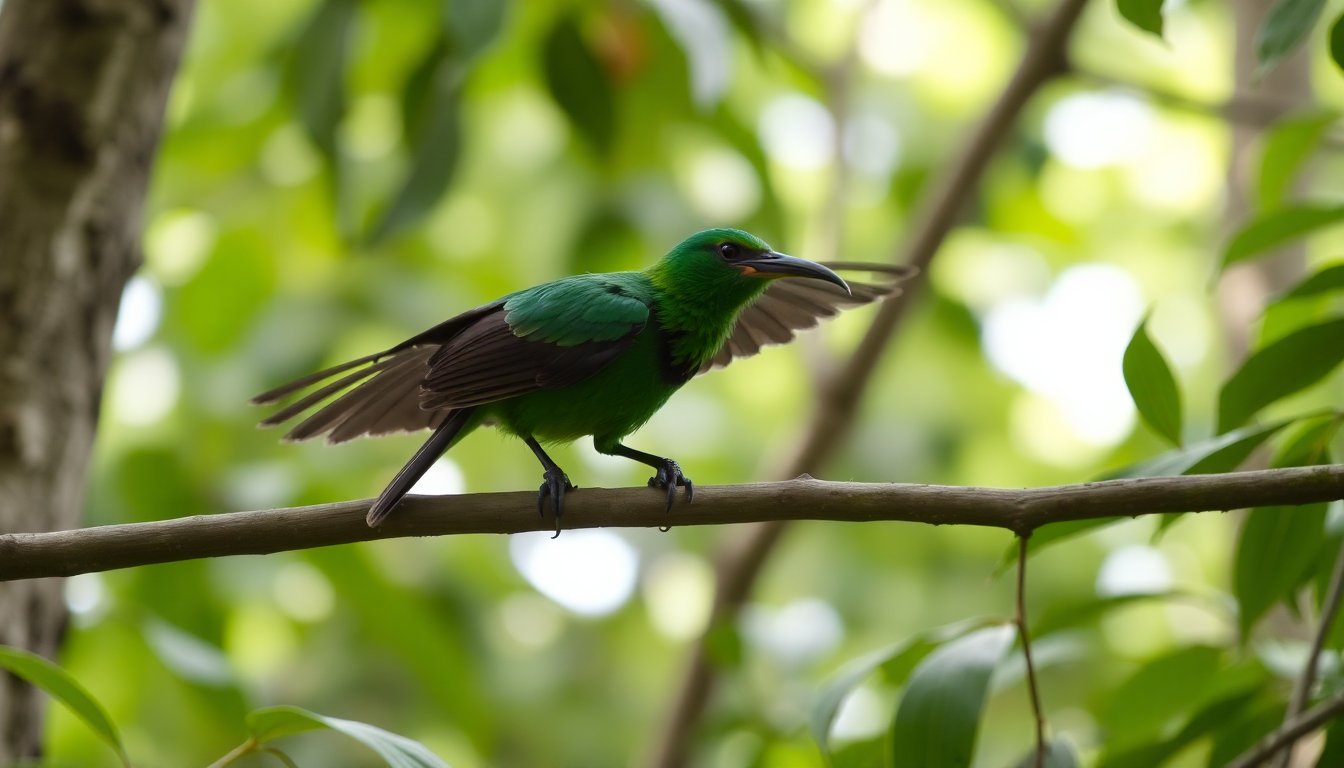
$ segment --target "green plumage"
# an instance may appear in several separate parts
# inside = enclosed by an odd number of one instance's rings
[[[849,286],[826,267],[773,252],[765,242],[740,230],[714,229],[692,235],[646,271],[573,276],[517,292],[454,318],[390,349],[301,379],[254,398],[262,404],[346,373],[262,422],[265,426],[283,422],[340,393],[336,400],[316,410],[287,435],[294,440],[326,435],[333,443],[361,435],[430,428],[434,433],[388,486],[369,512],[369,525],[380,522],[441,453],[480,425],[490,424],[526,440],[545,468],[538,506],[552,498],[558,525],[565,493],[574,487],[541,447],[540,442],[565,442],[591,435],[599,452],[632,458],[658,470],[649,485],[666,488],[669,510],[677,487],[694,488],[674,461],[627,448],[620,441],[647,421],[690,377],[737,357],[753,354],[764,344],[783,342],[844,306],[866,302],[895,293],[895,283]],[[903,277],[905,270],[869,265],[845,265]]]

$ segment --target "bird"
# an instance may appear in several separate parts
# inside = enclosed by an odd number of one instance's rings
[[[697,375],[758,352],[763,345],[783,343],[840,310],[894,296],[914,270],[905,266],[856,262],[824,264],[776,252],[763,239],[739,229],[713,227],[687,237],[646,270],[570,276],[522,290],[464,312],[394,346],[300,378],[254,397],[251,402],[264,406],[306,389],[306,394],[262,420],[259,427],[275,426],[307,414],[284,438],[297,442],[323,436],[332,444],[359,437],[430,429],[431,434],[369,507],[366,524],[377,528],[439,456],[476,428],[487,424],[523,440],[544,468],[537,501],[539,515],[551,501],[558,536],[567,493],[577,489],[543,447],[590,436],[598,453],[631,459],[655,470],[647,485],[664,490],[669,514],[680,487],[690,503],[695,485],[675,460],[628,447],[623,440],[651,418],[676,391]],[[830,267],[883,276],[877,283],[847,282]]]

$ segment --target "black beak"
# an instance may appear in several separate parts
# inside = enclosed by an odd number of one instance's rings
[[[742,267],[744,274],[766,278],[785,277],[804,277],[822,280],[834,284],[850,294],[850,289],[844,280],[833,271],[822,265],[808,260],[774,252],[766,252],[756,257],[736,262],[736,266]]]

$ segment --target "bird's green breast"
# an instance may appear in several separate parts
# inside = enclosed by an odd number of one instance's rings
[[[627,350],[600,371],[580,382],[561,388],[541,390],[486,406],[487,415],[494,418],[503,430],[519,435],[531,435],[545,442],[564,442],[592,434],[599,444],[616,441],[635,430],[649,419],[684,382],[670,382],[663,377],[660,366],[658,337],[655,329],[646,328]]]

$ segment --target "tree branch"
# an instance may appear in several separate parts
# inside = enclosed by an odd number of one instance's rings
[[[697,488],[695,503],[677,505],[670,515],[664,511],[663,497],[644,488],[586,489],[567,497],[565,526],[570,529],[616,526],[633,527],[727,524],[772,520],[895,521],[999,527],[1024,535],[1045,524],[1062,521],[1175,512],[1215,511],[1253,506],[1298,505],[1344,499],[1344,464],[1223,474],[1128,479],[1032,489],[1003,489],[951,486],[830,482],[804,477],[792,481]],[[102,526],[68,531],[0,534],[0,581],[70,575],[207,557],[272,553],[387,538],[549,530],[552,523],[536,515],[535,491],[408,497],[397,513],[378,529],[370,529],[362,522],[370,500],[291,508],[186,517],[162,521]]]

